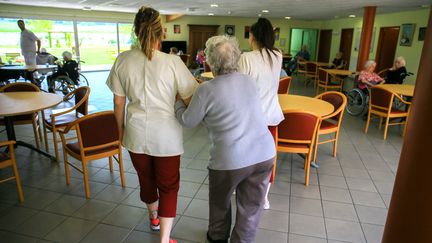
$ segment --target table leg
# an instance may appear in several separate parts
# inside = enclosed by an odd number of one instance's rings
[[[16,141],[15,147],[20,146],[22,146],[30,149],[49,158],[54,161],[56,161],[56,158],[53,156],[43,151],[38,149],[31,144],[22,141],[18,141],[17,142],[13,124],[13,118],[11,117],[4,117],[4,121],[7,133],[8,140],[11,140]]]

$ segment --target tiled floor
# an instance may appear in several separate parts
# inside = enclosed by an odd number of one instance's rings
[[[320,145],[318,153],[319,169],[312,169],[309,188],[303,185],[304,174],[301,158],[297,155],[279,154],[279,164],[275,183],[270,194],[271,209],[264,211],[256,238],[256,242],[276,243],[283,242],[297,243],[304,242],[380,242],[390,200],[402,142],[401,129],[397,127],[390,128],[388,141],[384,141],[376,123],[371,126],[369,134],[365,135],[363,131],[364,123],[361,118],[345,115],[337,158],[331,157],[331,145]],[[26,200],[22,205],[18,202],[14,183],[0,184],[0,242],[10,243],[41,242],[129,242],[158,242],[158,234],[150,233],[145,206],[139,199],[138,181],[127,153],[124,154],[127,187],[123,189],[120,185],[118,169],[113,174],[109,172],[107,161],[94,161],[89,166],[91,197],[90,201],[85,199],[82,176],[72,170],[72,179],[69,187],[65,184],[63,163],[55,163],[24,148],[18,148],[16,152]],[[178,213],[172,235],[181,242],[205,242],[205,235],[208,221],[208,183],[206,167],[209,145],[204,128],[184,129],[184,139],[185,151],[181,161],[181,185],[178,202]],[[98,110],[112,109],[112,95],[104,84],[108,72],[87,73],[92,91],[89,102]],[[30,126],[16,126],[17,138],[30,142],[34,141]],[[291,88],[291,93],[302,94],[313,94],[312,89],[294,82]],[[0,136],[0,140],[6,140],[4,131]]]

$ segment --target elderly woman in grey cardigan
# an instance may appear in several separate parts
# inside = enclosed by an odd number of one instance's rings
[[[256,229],[260,220],[264,199],[275,154],[275,146],[274,141],[267,127],[255,85],[251,77],[237,72],[240,53],[237,41],[233,38],[224,36],[216,36],[209,39],[206,44],[206,57],[215,78],[200,85],[194,94],[188,108],[180,98],[175,104],[177,120],[185,127],[194,127],[201,123],[207,128],[211,144],[209,166],[209,202],[210,216],[207,237],[210,242],[228,242],[229,237],[231,243],[242,242],[253,242],[255,237]],[[231,195],[236,191],[237,214],[234,227],[230,239],[231,217]]]

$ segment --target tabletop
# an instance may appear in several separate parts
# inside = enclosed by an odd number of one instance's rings
[[[414,94],[414,85],[395,84],[383,84],[378,86],[380,87],[395,93],[399,95],[412,97]]]
[[[335,69],[323,69],[327,72],[332,75],[338,75],[347,76],[352,75],[357,73],[354,71],[349,70]]]
[[[0,67],[0,69],[5,70],[21,71],[26,70],[35,70],[52,69],[56,69],[57,67],[57,65],[47,65],[49,66],[43,65],[37,65],[35,66],[4,66]]]
[[[279,103],[281,107],[283,112],[300,111],[304,111],[314,113],[322,117],[328,115],[334,111],[334,106],[331,104],[325,101],[311,97],[295,95],[281,94],[278,95]]]
[[[212,72],[203,72],[205,73],[201,73],[201,77],[211,79],[215,78],[214,77],[214,76]]]
[[[0,93],[0,116],[10,116],[17,115],[26,114],[39,111],[47,108],[52,107],[58,104],[62,101],[62,97],[54,94],[43,92],[6,92],[4,93]]]

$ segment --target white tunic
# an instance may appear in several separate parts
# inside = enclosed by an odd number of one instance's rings
[[[259,50],[244,53],[241,55],[239,63],[239,72],[250,75],[256,83],[256,85],[261,102],[262,109],[266,117],[267,126],[277,126],[284,118],[283,113],[280,107],[277,94],[278,90],[279,80],[282,63],[282,53],[275,51],[276,55],[271,54],[272,65],[270,62],[270,57],[263,48],[262,54]]]
[[[183,153],[183,145],[182,128],[175,117],[174,106],[177,92],[183,98],[191,97],[198,85],[191,73],[178,56],[166,54],[156,50],[151,61],[138,49],[122,52],[117,58],[108,77],[107,84],[114,94],[118,96],[126,96],[128,100],[125,127],[123,141],[123,146],[130,151],[137,153],[143,153],[154,156],[171,156],[178,155]]]
[[[38,37],[32,32],[26,29],[24,29],[21,33],[20,43],[21,47],[22,54],[31,53],[36,53],[37,49],[36,42],[38,39]]]

